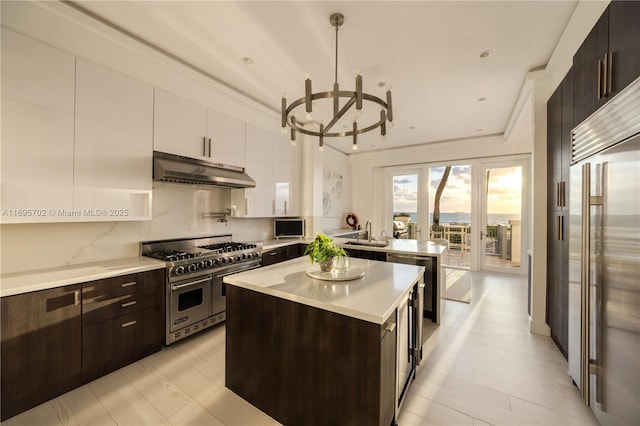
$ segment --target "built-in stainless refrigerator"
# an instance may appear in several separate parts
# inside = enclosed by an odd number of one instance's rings
[[[640,425],[640,78],[612,100],[574,129],[570,180],[569,277],[569,373],[578,387],[585,403],[590,406],[602,425]]]

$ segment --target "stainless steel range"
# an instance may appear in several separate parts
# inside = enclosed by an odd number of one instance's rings
[[[169,345],[196,332],[203,330],[226,319],[226,288],[222,280],[224,276],[254,268],[260,267],[262,246],[258,244],[233,242],[231,234],[205,237],[141,242],[142,255],[164,260],[167,264],[166,309],[166,344]]]

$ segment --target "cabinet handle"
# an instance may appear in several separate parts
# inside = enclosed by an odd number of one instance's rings
[[[80,305],[80,291],[74,291],[74,305]]]
[[[560,207],[560,182],[556,182],[556,207]]]
[[[124,308],[135,305],[138,302],[136,301],[132,301],[130,302],[124,303],[120,306],[122,306],[122,308]]]
[[[269,256],[275,256],[277,255],[277,251],[273,251],[269,253]]]
[[[135,321],[132,321],[122,324],[121,327],[122,328],[128,327],[136,324],[138,322],[134,320]]]
[[[559,215],[561,216],[557,216],[557,229],[558,227],[557,234],[557,238],[559,241],[563,241],[564,240],[563,225],[564,219],[563,221],[563,216]]]
[[[390,333],[394,331],[396,327],[396,323],[391,323],[386,327],[385,332]]]
[[[137,284],[134,280],[134,282],[130,282],[122,284],[121,287],[124,288],[132,286],[135,286]]]
[[[612,92],[612,75],[613,57],[613,53],[610,52],[605,55],[607,65],[606,82],[606,94],[611,94]]]
[[[245,200],[245,215],[248,215],[249,211],[248,213],[248,200],[247,198],[243,199]]]
[[[275,215],[276,211],[276,202],[274,199],[272,202],[272,214]]]
[[[598,65],[597,63],[598,68],[597,73],[597,99],[601,99],[602,97],[602,60],[598,60]]]
[[[206,157],[207,155],[207,154],[206,137],[203,137],[203,157]]]
[[[564,181],[562,181],[561,190],[562,203],[562,207],[566,207],[566,182]]]
[[[284,201],[284,214],[287,215],[288,208],[287,201]]]
[[[605,53],[603,58],[602,65],[602,70],[603,68],[602,75],[602,96],[600,97],[604,98],[606,96],[607,92],[607,84],[606,86],[607,79],[607,75],[608,67],[607,63],[608,61],[607,54]]]
[[[209,138],[208,141],[208,149],[209,153],[208,157],[211,158],[212,154],[211,147],[212,149],[212,145],[211,138]]]

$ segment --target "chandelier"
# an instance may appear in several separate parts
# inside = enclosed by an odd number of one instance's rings
[[[297,132],[319,138],[319,148],[322,152],[324,148],[324,138],[341,137],[353,137],[352,150],[358,150],[358,135],[380,128],[382,140],[386,139],[387,121],[390,128],[393,127],[392,105],[390,87],[386,92],[386,102],[379,97],[363,92],[362,85],[362,76],[357,74],[355,84],[355,91],[348,91],[340,90],[337,79],[338,67],[338,29],[344,22],[344,16],[339,13],[335,13],[330,16],[330,24],[335,27],[336,36],[335,43],[335,76],[333,90],[324,92],[312,93],[312,83],[309,75],[305,80],[305,96],[297,99],[288,106],[284,95],[281,102],[281,125],[283,133],[287,133],[287,125],[291,130],[291,143],[295,145]],[[312,119],[313,102],[320,99],[331,99],[333,103],[333,118],[325,125],[323,120],[316,120]],[[362,108],[365,102],[378,104],[381,108],[377,121],[359,126],[358,120],[363,116]],[[338,122],[355,104],[355,111],[352,129],[347,131],[340,132],[331,130]],[[305,105],[304,121],[297,119],[295,113],[297,108]],[[341,98],[347,100],[341,107]]]

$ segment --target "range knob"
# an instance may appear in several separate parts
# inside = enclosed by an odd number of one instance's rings
[[[196,269],[203,269],[207,266],[206,265],[205,261],[198,261],[196,265]]]
[[[184,266],[179,266],[175,268],[175,273],[176,275],[180,275],[184,273]]]
[[[195,272],[197,268],[196,264],[191,264],[187,266],[188,273],[189,272]]]
[[[208,268],[213,266],[213,261],[212,259],[208,259],[204,261],[204,266]]]
[[[253,257],[254,259],[257,258],[261,257],[261,254],[257,252],[255,252],[254,254],[253,252]]]
[[[237,261],[235,262],[241,262],[242,260],[242,256],[238,255],[240,256],[236,256],[235,260]]]

